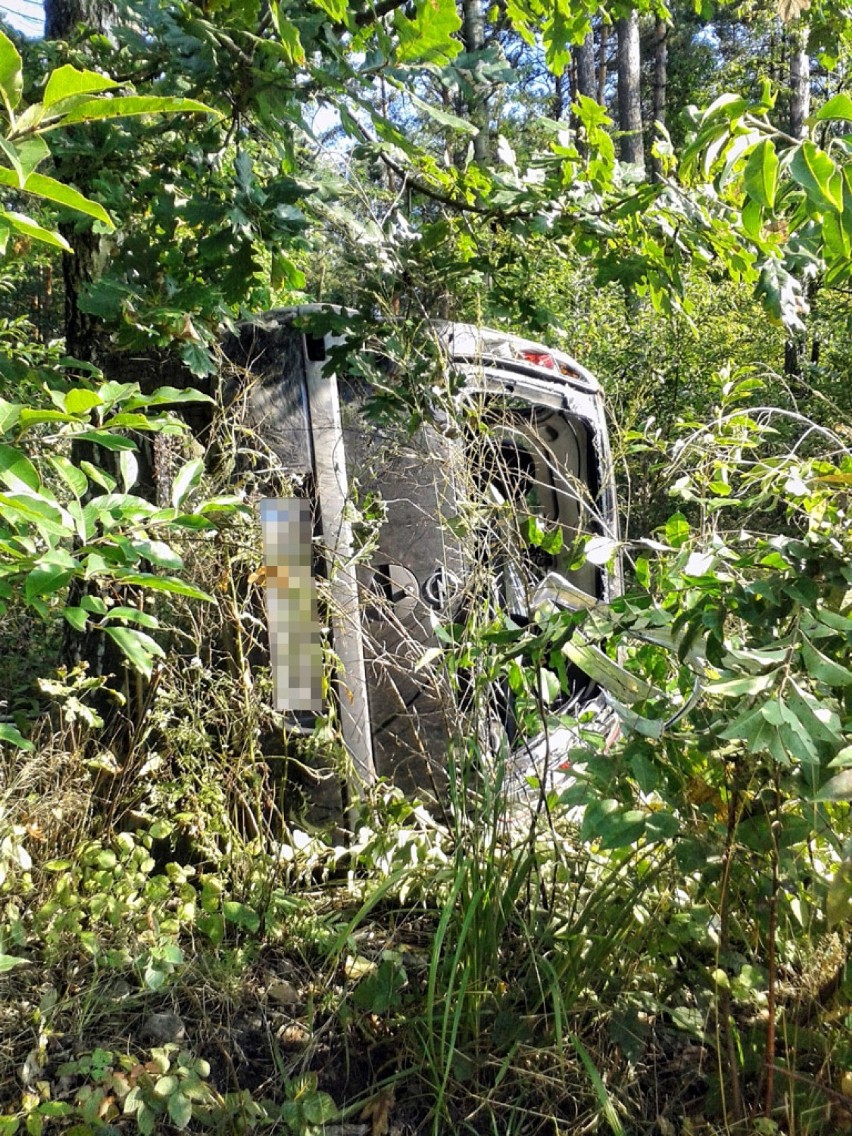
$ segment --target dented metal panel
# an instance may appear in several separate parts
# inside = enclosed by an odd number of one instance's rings
[[[372,392],[362,379],[329,370],[324,359],[332,341],[308,340],[292,322],[305,308],[267,315],[239,333],[254,417],[266,440],[313,501],[318,521],[318,566],[326,579],[332,647],[338,658],[338,707],[344,737],[360,782],[384,775],[411,792],[443,795],[449,745],[458,743],[464,717],[463,692],[451,687],[440,657],[437,627],[469,619],[479,606],[502,609],[516,624],[532,620],[542,604],[580,607],[610,598],[621,586],[618,558],[608,571],[588,562],[576,565],[578,542],[589,534],[618,541],[614,484],[601,389],[594,377],[566,354],[522,338],[469,325],[435,324],[432,329],[444,352],[446,373],[462,378],[449,421],[425,423],[411,436],[403,424],[370,422],[364,410]],[[544,754],[555,759],[576,740],[569,729],[515,743],[511,695],[495,690],[493,715],[506,745],[517,745],[517,761],[534,765]],[[576,711],[596,698],[595,684],[578,671],[562,708]],[[364,521],[367,504],[376,516]],[[541,531],[539,545],[528,535]]]

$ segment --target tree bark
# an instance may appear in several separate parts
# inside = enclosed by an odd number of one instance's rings
[[[655,25],[654,44],[654,68],[653,113],[654,123],[665,127],[666,123],[667,101],[667,86],[668,46],[667,41],[668,27],[664,19],[658,18]],[[655,176],[659,178],[661,171],[659,160],[654,157],[653,164]]]
[[[65,332],[67,353],[81,361],[97,363],[97,329],[95,319],[80,310],[79,297],[85,287],[96,280],[100,274],[103,257],[103,240],[92,231],[92,225],[80,229],[75,223],[61,226],[62,233],[74,251],[63,254],[63,273],[65,288]],[[99,33],[106,33],[116,12],[111,0],[45,0],[45,38],[72,40],[81,26]],[[56,163],[58,180],[79,183],[81,171],[74,164],[60,161]]]
[[[806,131],[805,122],[810,112],[810,61],[808,51],[809,30],[806,26],[790,33],[790,81],[791,95],[789,133],[796,138],[804,138]]]
[[[491,159],[491,145],[489,130],[487,96],[481,85],[477,85],[468,101],[468,117],[471,124],[477,127],[478,131],[473,140],[475,160],[480,164],[488,166]],[[462,0],[462,37],[466,52],[472,55],[482,50],[484,43],[484,18],[482,0]]]
[[[582,43],[574,48],[574,55],[576,67],[576,87],[577,93],[592,99],[597,99],[597,82],[595,64],[594,35],[591,31]]]
[[[668,47],[667,43],[668,27],[664,19],[657,19],[655,26],[654,43],[655,47],[654,60],[654,76],[653,109],[654,121],[665,125],[666,117]]]
[[[601,20],[599,39],[599,46],[597,100],[600,105],[605,105],[605,100],[607,76],[607,49],[609,37],[609,25]]]
[[[564,72],[554,77],[554,91],[551,114],[554,120],[561,121],[565,113],[566,106],[566,102],[570,102],[570,82],[566,84],[566,72]],[[566,92],[568,97],[566,100]],[[568,87],[567,93],[566,86]]]
[[[107,33],[115,15],[115,7],[111,0],[45,0],[45,39],[69,39],[79,25],[85,25],[88,29],[100,33]]]
[[[639,37],[638,15],[634,10],[628,18],[620,19],[617,23],[618,45],[618,97],[619,127],[621,132],[620,155],[623,161],[644,166],[644,149],[640,89],[640,71],[641,63]]]

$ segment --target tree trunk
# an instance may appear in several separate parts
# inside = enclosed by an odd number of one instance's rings
[[[597,100],[600,105],[605,106],[605,101],[607,74],[607,49],[609,37],[609,25],[602,20],[600,25],[599,46]]]
[[[115,7],[111,0],[45,0],[45,39],[70,39],[79,24],[99,33],[107,32],[115,16]]]
[[[809,28],[803,27],[790,33],[790,81],[791,95],[789,133],[796,138],[804,138],[806,131],[805,122],[810,112],[810,61],[808,51]]]
[[[576,68],[576,87],[577,93],[592,99],[597,99],[597,85],[595,64],[594,35],[591,31],[582,43],[574,48],[574,56]]]
[[[665,127],[666,123],[667,75],[668,53],[667,37],[668,27],[664,19],[658,18],[655,25],[654,48],[654,68],[653,113],[654,123]],[[659,159],[653,158],[654,175],[659,178],[661,174]]]
[[[639,35],[638,15],[634,10],[628,18],[617,21],[618,47],[618,96],[619,128],[621,132],[620,155],[623,161],[644,166],[644,149],[640,91],[640,69],[641,65]]]
[[[551,114],[554,120],[561,121],[565,113],[566,106],[566,102],[570,102],[570,83],[566,83],[566,72],[562,72],[561,74],[554,77],[554,91]]]
[[[805,123],[810,109],[810,61],[807,49],[809,30],[806,26],[789,33],[790,70],[789,75],[791,94],[789,132],[794,138],[804,138],[807,132]],[[792,383],[801,383],[804,377],[805,365],[807,357],[807,332],[790,335],[785,344],[784,372]],[[818,345],[814,344],[816,352],[818,358]]]
[[[667,39],[668,27],[664,19],[657,19],[655,26],[655,36],[653,109],[654,121],[666,125],[666,120],[667,75],[668,51]]]
[[[468,116],[470,123],[479,129],[473,141],[475,159],[480,165],[490,165],[491,151],[489,132],[487,97],[481,85],[476,84],[468,104]],[[462,0],[462,37],[466,52],[471,55],[481,51],[484,45],[484,21],[482,0]]]
[[[67,353],[80,361],[97,363],[97,329],[95,319],[80,310],[79,299],[82,290],[100,276],[103,257],[103,239],[93,232],[91,224],[83,229],[72,223],[61,226],[62,233],[74,251],[63,254],[63,272],[65,288],[65,332]],[[45,38],[72,40],[81,25],[101,33],[107,32],[115,12],[112,0],[45,0]],[[59,160],[56,171],[59,180],[74,182],[85,194],[85,172],[79,169],[76,162]]]

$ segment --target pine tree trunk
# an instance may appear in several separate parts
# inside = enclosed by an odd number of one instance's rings
[[[668,46],[667,41],[668,27],[664,19],[658,18],[655,25],[654,48],[654,68],[653,113],[654,123],[665,127],[666,123],[667,102],[667,86]],[[659,160],[654,157],[653,164],[655,176],[660,178],[661,172]]]
[[[794,138],[803,138],[805,134],[805,122],[810,112],[810,61],[808,51],[809,28],[804,27],[790,34],[790,78],[791,98],[789,132]]]
[[[490,165],[491,151],[489,131],[487,97],[481,86],[477,85],[468,103],[468,116],[470,123],[479,129],[473,141],[475,159],[480,165]],[[484,45],[484,20],[482,0],[462,0],[462,36],[466,52],[471,55],[481,51]]]
[[[597,99],[597,83],[595,63],[594,35],[591,31],[582,43],[574,48],[574,57],[576,68],[576,87],[577,93],[592,99]]]
[[[551,115],[555,121],[561,121],[566,109],[566,102],[570,102],[570,89],[566,91],[566,87],[570,88],[571,84],[566,82],[566,72],[564,72],[554,77],[554,93],[552,103]]]
[[[63,272],[65,288],[65,332],[67,353],[80,361],[98,363],[98,335],[96,321],[80,309],[79,298],[84,288],[99,277],[103,255],[102,238],[94,233],[91,226],[80,228],[74,224],[66,224],[60,230],[74,251],[63,254]],[[111,0],[45,0],[45,38],[71,40],[81,25],[101,33],[108,31],[115,10]],[[84,191],[85,172],[78,169],[76,163],[59,161],[55,172],[60,181],[72,181]]]
[[[70,39],[78,25],[84,25],[89,29],[102,34],[107,32],[115,16],[115,7],[111,0],[45,0],[45,39]]]
[[[599,38],[598,77],[597,100],[600,105],[605,105],[605,100],[607,76],[607,50],[609,38],[609,25],[601,20]]]
[[[623,161],[644,166],[644,149],[640,91],[640,69],[641,65],[639,35],[638,15],[634,10],[628,18],[620,19],[617,23],[618,45],[618,94],[619,128],[621,132],[620,155]]]

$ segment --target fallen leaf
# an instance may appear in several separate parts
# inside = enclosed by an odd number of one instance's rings
[[[387,1136],[390,1124],[390,1113],[394,1103],[394,1091],[392,1087],[379,1092],[368,1101],[360,1113],[360,1119],[371,1121],[371,1136]]]
[[[299,992],[292,982],[282,979],[274,979],[268,984],[267,991],[267,996],[272,1000],[283,1005],[292,1005],[298,1003],[302,1000]]]

